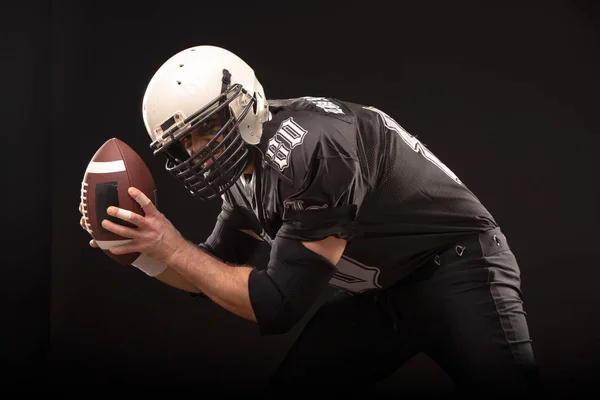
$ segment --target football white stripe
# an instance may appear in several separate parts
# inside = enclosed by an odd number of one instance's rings
[[[97,162],[93,161],[89,163],[87,170],[88,173],[96,173],[100,174],[105,173],[112,173],[125,171],[125,165],[123,160],[115,160],[117,161],[103,162]]]
[[[121,240],[105,241],[101,241],[95,240],[95,241],[98,245],[100,249],[104,250],[108,250],[112,247],[129,243],[132,239],[128,239],[126,240]]]

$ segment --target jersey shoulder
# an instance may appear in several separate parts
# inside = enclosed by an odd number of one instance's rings
[[[322,159],[340,157],[349,158],[357,158],[356,139],[356,119],[353,111],[342,102],[324,98],[302,97],[303,98],[270,101],[271,120],[263,124],[263,134],[259,145],[263,158],[263,168],[269,168],[273,170],[272,174],[282,180],[287,186],[300,187]]]
[[[309,96],[303,96],[303,97],[284,99],[269,100],[269,108],[272,113],[279,113],[283,111],[294,112],[292,111],[300,112],[304,111],[310,114],[314,117],[319,116],[335,119],[348,123],[352,123],[355,118],[354,111],[350,108],[348,103],[334,98]]]

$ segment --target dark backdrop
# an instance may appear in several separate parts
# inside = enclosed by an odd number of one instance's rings
[[[406,129],[418,136],[469,185],[500,222],[520,262],[530,328],[543,379],[552,389],[588,388],[598,377],[600,346],[598,224],[598,163],[595,151],[600,143],[598,122],[599,8],[592,2],[579,1],[329,2],[190,2],[40,1],[7,1],[2,1],[2,167],[6,264],[1,279],[0,352],[4,382],[43,389],[46,384],[102,384],[114,382],[188,384],[222,383],[245,388],[262,385],[299,331],[276,337],[260,337],[254,325],[225,311],[208,301],[197,299],[114,262],[87,244],[89,237],[78,225],[79,184],[91,155],[109,137],[119,137],[137,150],[152,170],[159,189],[160,208],[188,238],[201,242],[210,232],[220,204],[194,201],[163,169],[163,161],[152,157],[141,117],[141,102],[146,83],[160,64],[177,51],[198,44],[215,44],[232,50],[253,66],[269,97],[328,96],[374,105],[394,116]],[[387,389],[450,390],[453,385],[438,367],[420,354],[381,385]]]

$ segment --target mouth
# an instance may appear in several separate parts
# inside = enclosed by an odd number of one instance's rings
[[[219,150],[219,151],[213,154],[213,158],[209,158],[203,163],[203,167],[206,167],[212,164],[213,163],[213,159],[217,159],[222,152],[222,150]]]

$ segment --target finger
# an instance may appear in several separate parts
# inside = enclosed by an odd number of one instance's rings
[[[152,202],[143,192],[138,189],[134,187],[129,187],[128,192],[133,199],[143,208],[145,213],[152,212],[156,209]]]
[[[106,220],[102,220],[102,226],[109,231],[118,235],[129,238],[133,238],[136,234],[136,230],[122,225],[117,224],[105,219]]]
[[[98,246],[96,242],[92,239],[91,241],[90,239],[89,245],[94,248],[98,248]]]
[[[113,206],[107,207],[107,213],[112,216],[114,216],[120,219],[131,223],[137,226],[144,223],[144,217],[138,214],[128,210]]]

